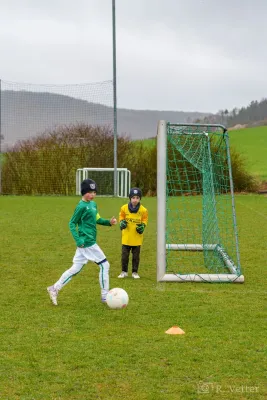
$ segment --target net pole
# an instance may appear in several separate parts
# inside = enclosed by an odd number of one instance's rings
[[[117,197],[117,163],[117,86],[116,65],[116,7],[115,0],[112,0],[112,21],[113,43],[113,111],[113,119],[114,141],[114,196]]]
[[[158,124],[157,137],[157,281],[160,281],[166,273],[166,242],[165,238],[166,230],[166,160],[167,138],[167,125],[166,121],[161,120]]]
[[[2,81],[0,78],[0,196],[2,193],[2,118],[1,120],[2,112],[2,102],[1,104],[2,96]]]
[[[234,230],[236,249],[237,265],[239,272],[241,267],[240,260],[239,244],[237,228],[236,212],[235,208],[234,191],[234,187],[232,174],[231,159],[230,152],[229,137],[227,131],[224,135],[226,144],[227,156],[227,160],[229,172],[230,191],[231,193],[232,211]]]
[[[209,166],[210,183],[211,189],[211,197],[212,209],[213,221],[216,228],[216,234],[215,236],[215,232],[213,232],[213,239],[218,243],[220,242],[219,227],[217,215],[216,202],[215,190],[214,179],[213,165],[211,151],[210,138],[207,134],[208,146],[208,154],[209,162],[208,160]]]

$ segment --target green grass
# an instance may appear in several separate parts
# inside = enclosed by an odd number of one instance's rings
[[[146,147],[151,148],[149,147],[154,147],[154,146],[156,143],[156,139],[152,138],[153,139],[147,139],[137,140],[133,141],[137,144],[142,144]]]
[[[235,148],[237,152],[241,154],[245,159],[248,172],[255,176],[260,180],[267,180],[267,158],[266,154],[267,144],[267,126],[263,126],[261,127],[249,128],[237,130],[229,131],[230,143],[231,148]],[[155,145],[157,139],[147,139],[145,140],[139,140],[135,142],[139,143],[143,143],[144,146],[151,147]]]
[[[263,126],[261,127],[249,128],[237,130],[230,131],[229,134],[231,147],[234,147],[238,153],[242,154],[246,159],[247,163],[248,171],[257,177],[262,180],[267,180],[267,158],[266,154],[267,150],[267,126]]]
[[[149,210],[149,222],[141,255],[140,280],[127,279],[121,280],[117,279],[120,269],[120,227],[99,227],[98,242],[103,249],[111,265],[111,287],[123,287],[129,294],[129,306],[124,310],[111,310],[101,303],[97,266],[91,263],[60,292],[58,308],[52,305],[46,292],[46,287],[54,282],[71,264],[75,249],[73,240],[68,230],[68,221],[79,198],[39,197],[0,197],[1,221],[1,249],[0,256],[1,278],[1,345],[0,400],[44,400],[129,399],[133,400],[222,399],[265,399],[267,395],[265,369],[267,362],[266,353],[266,288],[267,198],[255,195],[236,196],[242,266],[246,281],[243,285],[191,283],[185,284],[156,284],[156,198],[144,198],[143,203]],[[126,201],[121,199],[99,199],[97,203],[103,217],[117,216],[120,206]],[[166,335],[165,331],[173,325],[178,325],[185,331],[185,335],[179,336]],[[206,382],[209,393],[201,393],[200,382]]]

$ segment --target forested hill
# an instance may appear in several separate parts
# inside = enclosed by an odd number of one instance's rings
[[[220,110],[215,114],[211,114],[202,118],[198,118],[193,122],[202,123],[217,123],[225,125],[229,127],[233,127],[237,125],[256,126],[267,125],[267,99],[264,99],[260,101],[251,101],[249,105],[245,107],[239,108],[236,107],[232,110],[224,109],[226,110]]]
[[[239,109],[236,108],[231,111],[227,119],[228,121],[228,126],[232,126],[238,124],[248,124],[259,121],[267,120],[267,99],[263,99],[263,100],[259,102],[257,101],[252,101],[247,107],[243,107]]]
[[[64,95],[45,92],[17,91],[7,90],[1,92],[1,122],[2,148],[15,143],[16,141],[35,136],[48,130],[59,126],[79,123],[107,125],[113,126],[113,108],[102,104],[98,104]],[[191,122],[198,118],[203,118],[207,113],[175,111],[129,110],[129,109],[118,109],[118,135],[126,134],[133,139],[143,139],[156,136],[157,122],[161,119],[165,119],[171,122]]]

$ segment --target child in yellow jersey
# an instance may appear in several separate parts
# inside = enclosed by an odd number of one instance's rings
[[[140,252],[143,239],[143,234],[148,222],[148,211],[140,202],[142,195],[140,188],[131,188],[129,195],[130,202],[121,207],[119,218],[120,224],[120,228],[122,232],[122,255],[121,257],[122,271],[118,278],[124,278],[128,276],[128,266],[130,253],[132,250],[132,277],[136,279],[140,278],[138,271],[140,260]]]

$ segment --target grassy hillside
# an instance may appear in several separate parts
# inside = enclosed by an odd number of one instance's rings
[[[0,266],[2,273],[0,299],[1,327],[1,360],[0,375],[1,399],[20,400],[91,400],[95,399],[112,400],[122,399],[131,400],[220,400],[224,399],[261,400],[266,399],[266,377],[263,366],[267,364],[264,332],[266,332],[266,252],[267,232],[266,216],[267,208],[266,197],[255,195],[238,195],[236,201],[242,266],[245,277],[245,284],[166,283],[156,284],[156,198],[143,198],[143,204],[149,208],[150,217],[142,250],[140,270],[141,280],[129,278],[121,281],[117,277],[120,272],[120,227],[99,227],[98,242],[103,249],[110,263],[111,287],[123,287],[129,294],[129,306],[124,310],[109,310],[100,300],[97,265],[90,263],[60,293],[58,307],[52,305],[45,288],[54,282],[66,268],[71,266],[75,246],[68,229],[68,221],[78,200],[76,197],[26,197],[0,196],[1,221],[3,228],[0,234],[1,249]],[[106,217],[118,214],[119,208],[125,199],[101,199],[97,200],[101,215]],[[185,335],[179,336],[166,335],[165,331],[173,325],[178,325],[185,331]]]
[[[263,126],[261,127],[249,128],[237,130],[229,131],[230,142],[230,146],[232,147],[245,158],[248,171],[261,180],[267,180],[267,126]],[[156,139],[146,139],[148,140],[138,141],[137,142],[142,142],[146,146],[154,146]]]
[[[249,128],[237,130],[229,131],[230,140],[230,144],[241,154],[246,158],[247,162],[248,169],[251,173],[257,177],[262,180],[267,180],[267,126],[263,126],[261,127]]]

